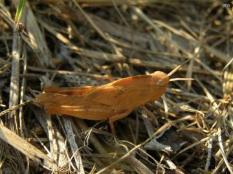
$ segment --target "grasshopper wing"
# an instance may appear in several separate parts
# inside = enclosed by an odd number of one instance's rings
[[[81,95],[85,95],[91,91],[96,87],[92,86],[84,86],[82,87],[45,87],[44,92],[47,93],[59,94],[64,95],[70,95],[72,96],[79,95],[77,96]]]

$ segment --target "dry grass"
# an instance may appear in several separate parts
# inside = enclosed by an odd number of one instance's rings
[[[27,5],[22,22],[25,28],[18,32],[14,24],[15,4],[6,4],[0,0],[0,114],[1,118],[0,133],[1,142],[0,161],[0,167],[3,173],[48,173],[53,172],[74,173],[150,173],[233,173],[232,164],[232,153],[233,145],[232,138],[233,128],[232,83],[233,27],[233,6],[220,0],[212,1],[161,1],[155,0],[133,1],[81,0],[79,4],[74,0],[43,0],[39,1],[31,0]],[[117,138],[109,132],[108,122],[97,122],[77,119],[69,117],[49,117],[41,108],[29,102],[46,86],[78,86],[103,84],[122,77],[140,74],[145,74],[158,70],[169,73],[179,65],[183,66],[174,75],[166,94],[159,100],[137,109],[126,118],[118,121],[116,125]]]

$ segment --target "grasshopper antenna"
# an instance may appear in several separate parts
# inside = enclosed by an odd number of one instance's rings
[[[180,65],[179,65],[173,69],[173,70],[168,73],[168,76],[169,78],[174,74],[183,66],[190,61],[189,59],[187,60],[183,63]],[[174,78],[169,80],[170,81],[174,81],[183,80],[181,81],[188,80],[194,80],[191,78]]]
[[[168,73],[169,78],[170,77],[175,73],[183,66],[188,62],[191,60],[186,60],[185,62],[180,65],[179,65],[173,69],[173,70]]]

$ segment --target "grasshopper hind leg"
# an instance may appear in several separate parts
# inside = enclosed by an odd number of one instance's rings
[[[115,127],[114,126],[114,122],[127,116],[132,112],[132,110],[128,110],[123,112],[122,112],[119,114],[117,114],[111,117],[110,116],[108,120],[109,122],[110,128],[113,135],[116,135]]]

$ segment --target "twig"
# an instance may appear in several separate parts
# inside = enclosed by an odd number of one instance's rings
[[[109,53],[96,51],[82,48],[77,46],[74,44],[70,42],[70,40],[60,33],[59,33],[53,29],[50,25],[41,20],[40,19],[40,23],[51,33],[59,40],[63,43],[67,45],[70,49],[76,52],[77,54],[91,58],[93,58],[103,60],[110,62],[121,62],[125,61],[126,58],[118,55],[117,54],[113,54]]]
[[[24,136],[24,132],[23,128],[24,130],[23,117],[23,108],[22,106],[19,110],[19,123],[20,135],[23,136]],[[23,76],[22,81],[20,93],[20,105],[24,103],[25,88],[26,86],[26,78],[24,77]],[[24,65],[23,70],[23,75],[27,73],[27,57],[25,48],[24,46],[23,55],[23,63]]]
[[[72,126],[71,120],[67,118],[63,118],[65,130],[66,130],[66,136],[70,145],[71,149],[73,153],[73,157],[75,161],[77,169],[77,172],[80,174],[85,174],[83,165],[81,155],[79,151],[78,145],[77,144],[75,140],[75,135],[73,131]]]
[[[33,160],[38,162],[43,165],[45,165],[46,168],[53,168],[54,164],[54,162],[45,154],[34,146],[29,143],[10,130],[1,124],[0,125],[0,138],[4,141],[12,146],[16,149],[23,153],[24,155]]]
[[[156,137],[149,142],[149,143],[144,146],[146,148],[144,149],[152,150],[161,151],[172,152],[172,151],[171,147],[160,143],[157,141]],[[144,110],[142,112],[142,116],[147,132],[150,138],[151,135],[152,137],[153,131],[154,133],[153,127],[151,123],[150,121],[149,123],[148,117],[146,113],[147,110],[144,106]]]
[[[134,151],[140,148],[152,140],[157,134],[157,132],[154,132],[156,133],[152,133],[154,134],[142,143],[137,145],[126,153],[126,154],[121,157],[106,167],[98,171],[96,174],[100,174],[106,171],[107,170],[108,170],[113,167],[120,162],[131,155]]]
[[[210,137],[209,141],[208,142],[208,153],[206,161],[205,170],[208,171],[210,166],[211,157],[212,155],[213,141],[213,137]]]
[[[19,104],[15,106],[13,106],[1,112],[0,113],[0,117],[2,117],[4,115],[16,110],[17,109],[18,109],[25,105],[26,104],[30,103],[32,101],[30,100],[28,101],[27,101],[23,103]]]
[[[221,137],[222,132],[220,126],[218,129],[218,142],[222,156],[227,168],[228,168],[228,169],[230,173],[231,174],[233,174],[233,171],[230,164],[227,159],[226,153],[224,152],[224,148],[222,142],[222,135]]]
[[[11,73],[11,79],[10,86],[9,103],[9,107],[11,107],[19,104],[19,92],[20,91],[19,86],[19,82],[20,64],[20,60],[22,45],[22,41],[18,31],[17,30],[15,25],[14,30],[13,41],[12,50],[12,54]],[[18,126],[17,116],[17,112],[15,111],[9,114],[9,124],[11,129],[14,130],[14,129],[17,130]]]
[[[28,38],[26,39],[30,42],[27,42],[29,46],[33,49],[34,53],[37,55],[37,59],[40,63],[40,65],[45,66],[53,65],[52,61],[51,60],[51,54],[46,42],[45,37],[38,24],[37,19],[30,7],[29,3],[27,3],[27,19],[26,28],[28,32],[30,34],[22,38]]]

